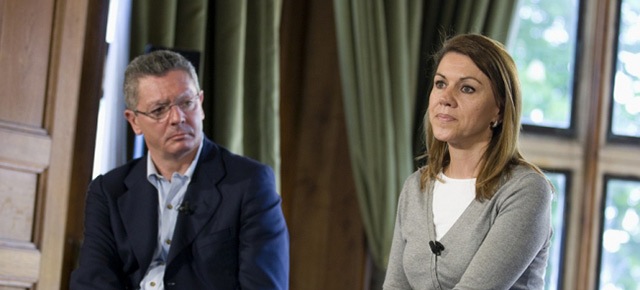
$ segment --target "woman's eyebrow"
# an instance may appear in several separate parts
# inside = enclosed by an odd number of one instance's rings
[[[473,80],[479,83],[480,84],[482,84],[482,82],[478,79],[474,77],[470,76],[466,77],[461,78],[462,81],[467,80]]]
[[[470,80],[472,80],[478,82],[480,84],[482,84],[482,82],[478,79],[472,76],[467,76],[460,78],[461,81]],[[436,72],[435,76],[439,76],[444,79],[447,79],[447,77],[441,73]]]

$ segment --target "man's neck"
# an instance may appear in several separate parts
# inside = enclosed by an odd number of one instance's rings
[[[150,152],[151,158],[154,165],[159,174],[165,178],[170,181],[173,173],[177,172],[183,176],[186,172],[197,154],[199,147],[186,154],[179,156],[163,156],[157,159],[154,154]]]

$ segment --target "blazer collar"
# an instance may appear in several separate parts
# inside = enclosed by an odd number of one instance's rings
[[[142,269],[146,269],[152,260],[154,251],[157,246],[158,220],[158,198],[157,191],[152,184],[148,182],[146,175],[146,165],[143,158],[133,167],[129,175],[126,176],[124,181],[127,191],[119,197],[117,203],[124,227],[130,240],[130,245],[137,260]]]
[[[217,145],[204,136],[203,148],[199,160],[184,198],[183,204],[188,203],[188,210],[180,213],[177,220],[171,247],[167,259],[167,265],[188,245],[191,244],[197,235],[210,220],[217,210],[222,200],[222,196],[217,186],[218,182],[226,175],[226,172],[220,149]]]

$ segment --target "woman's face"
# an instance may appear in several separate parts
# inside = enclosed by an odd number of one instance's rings
[[[429,121],[435,138],[443,142],[447,142],[450,147],[462,149],[478,148],[478,146],[486,146],[492,137],[491,123],[497,120],[501,121],[498,107],[495,100],[490,80],[474,63],[468,56],[454,52],[449,52],[444,55],[437,68],[432,89],[429,100]]]

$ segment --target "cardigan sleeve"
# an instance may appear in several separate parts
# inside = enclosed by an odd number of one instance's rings
[[[543,249],[548,246],[551,233],[551,190],[550,186],[545,178],[536,173],[529,173],[509,182],[501,189],[506,191],[499,198],[493,223],[484,240],[458,283],[453,289],[521,289],[542,289],[544,283],[542,279],[545,269],[548,250]],[[530,274],[522,276],[525,271]]]

